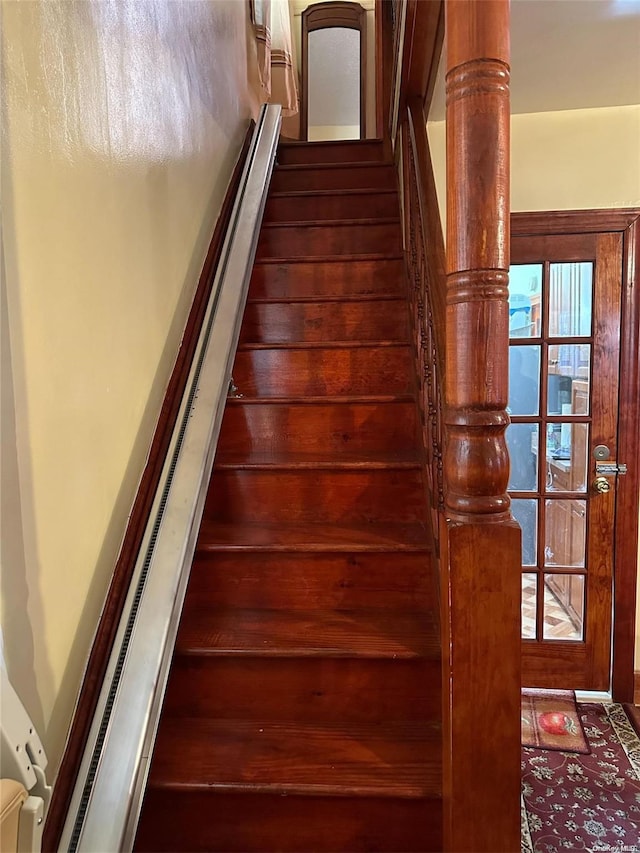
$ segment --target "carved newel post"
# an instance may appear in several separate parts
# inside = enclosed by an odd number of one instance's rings
[[[519,849],[520,721],[520,533],[510,514],[507,491],[509,464],[506,443],[508,374],[509,157],[509,0],[446,0],[447,63],[447,283],[445,457],[448,568],[445,572],[449,601],[445,631],[445,681],[451,684],[445,715],[445,839],[447,851],[512,851]]]

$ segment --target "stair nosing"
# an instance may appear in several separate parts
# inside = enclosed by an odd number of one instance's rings
[[[439,792],[418,788],[413,791],[399,791],[390,786],[359,786],[317,785],[293,783],[264,783],[230,782],[215,783],[205,782],[178,782],[150,780],[147,786],[154,790],[169,790],[177,792],[199,792],[240,793],[291,796],[316,796],[342,798],[356,797],[369,798],[412,800],[417,799],[429,799],[440,800],[442,796]]]
[[[287,190],[275,190],[269,193],[269,199],[277,198],[315,196],[319,196],[340,195],[338,196],[353,195],[386,194],[397,194],[397,190],[393,188],[368,188],[330,189]]]
[[[266,221],[262,223],[262,227],[271,229],[280,228],[307,227],[317,227],[321,228],[334,227],[345,227],[400,224],[400,219],[398,215],[395,217],[386,217],[374,218],[370,217],[362,218],[354,218],[318,220],[306,220]]]
[[[379,460],[353,461],[328,460],[324,461],[288,461],[283,460],[265,461],[226,461],[223,454],[222,458],[216,457],[215,470],[263,470],[267,471],[306,470],[357,470],[361,471],[372,470],[422,470],[422,465],[418,457],[414,460],[390,461]]]
[[[377,168],[389,169],[393,167],[393,163],[381,161],[354,160],[354,161],[339,162],[335,163],[331,162],[327,162],[295,164],[276,164],[274,171],[274,175],[279,171],[293,172],[305,170],[320,170],[322,171],[330,169]]]
[[[274,403],[286,405],[293,403],[306,404],[312,405],[322,403],[336,404],[369,403],[404,402],[415,402],[415,395],[408,392],[403,394],[389,395],[338,395],[334,396],[328,395],[324,396],[320,395],[256,396],[245,396],[227,397],[226,404],[269,404]]]
[[[352,302],[354,303],[372,301],[370,302],[393,301],[406,302],[406,294],[402,291],[395,293],[342,295],[338,294],[311,296],[271,297],[251,297],[250,293],[246,304],[308,304],[319,303]]]
[[[243,342],[238,345],[238,351],[293,350],[326,349],[341,349],[384,348],[388,349],[401,346],[405,347],[410,346],[410,342],[403,340],[396,340],[388,339],[382,340],[375,339],[371,340],[335,340],[301,341],[251,342]]]

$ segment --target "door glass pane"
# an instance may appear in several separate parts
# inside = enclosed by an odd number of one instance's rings
[[[537,501],[529,499],[513,499],[511,503],[512,514],[522,529],[522,565],[527,566],[536,565],[537,535]]]
[[[509,273],[509,319],[510,337],[539,337],[541,333],[541,302],[543,274],[543,264],[531,264],[529,265],[511,265]]]
[[[548,414],[579,414],[587,411],[575,411],[577,387],[587,396],[589,389],[589,382],[591,347],[589,344],[565,344],[560,345],[550,345],[548,349]]]
[[[522,638],[535,639],[536,635],[537,582],[537,576],[533,573],[523,573],[522,578],[522,625],[521,634]]]
[[[540,346],[515,346],[511,345],[509,349],[509,390],[508,411],[514,415],[537,415],[539,411],[540,373]]]
[[[586,491],[587,475],[588,424],[582,423],[562,423],[547,424],[546,454],[547,460],[547,478],[546,485],[547,491],[573,491],[582,492]]]
[[[586,501],[560,499],[545,501],[545,536],[544,565],[549,566],[585,567],[586,531]]]
[[[506,438],[510,456],[510,476],[508,489],[515,491],[537,491],[538,424],[518,423],[509,425],[506,434]]]
[[[592,315],[593,265],[589,262],[583,263],[556,263],[550,265],[549,318],[549,333],[550,337],[569,336],[587,336],[591,335]]]
[[[579,641],[583,639],[584,615],[584,576],[568,574],[546,574],[544,584],[544,605],[543,638],[548,639]]]

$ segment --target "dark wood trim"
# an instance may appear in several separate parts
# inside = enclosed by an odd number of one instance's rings
[[[638,546],[638,496],[640,488],[640,476],[638,461],[640,457],[640,301],[638,290],[640,215],[624,231],[623,260],[623,282],[620,338],[621,348],[618,444],[617,449],[618,461],[628,463],[628,473],[616,479],[616,502],[614,612],[612,677],[612,693],[615,701],[631,703],[634,699],[634,671]]]
[[[634,704],[640,706],[640,671],[636,671],[634,674],[634,696],[633,700]]]
[[[514,213],[511,217],[511,236],[576,235],[590,233],[623,233],[623,283],[621,313],[621,341],[619,406],[620,413],[617,450],[618,461],[628,463],[629,472],[617,480],[616,528],[614,532],[615,564],[612,687],[613,699],[622,702],[633,702],[637,571],[639,534],[638,525],[638,495],[640,487],[640,474],[637,461],[640,457],[640,402],[638,392],[640,385],[640,296],[638,292],[638,262],[640,223],[640,208],[624,208]]]
[[[220,258],[223,242],[249,147],[253,126],[252,121],[246,135],[223,202],[196,290],[190,313],[161,409],[147,460],[133,505],[89,658],[65,750],[53,790],[52,798],[44,830],[43,852],[50,853],[57,850],[96,706],[118,625],[177,416],[212,286],[215,270]]]
[[[300,135],[302,140],[308,140],[308,85],[309,81],[308,52],[308,37],[311,32],[322,29],[337,27],[359,30],[360,36],[360,139],[366,139],[366,78],[367,68],[366,11],[359,3],[348,0],[335,0],[335,2],[317,3],[306,8],[302,14],[301,46],[302,60],[302,89],[300,101]]]
[[[384,113],[384,101],[382,96],[384,89],[384,78],[385,74],[384,61],[384,5],[383,0],[375,0],[374,12],[375,26],[375,53],[374,57],[375,71],[376,137],[383,138],[385,134]]]
[[[610,232],[625,231],[640,215],[640,208],[627,208],[625,209],[599,209],[533,212],[519,212],[511,214],[511,235],[516,236],[569,234],[574,233]]]

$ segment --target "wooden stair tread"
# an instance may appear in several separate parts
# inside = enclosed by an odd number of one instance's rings
[[[315,452],[305,453],[258,452],[254,451],[228,453],[221,447],[216,458],[216,469],[230,468],[237,469],[248,468],[289,469],[358,468],[367,469],[390,468],[421,468],[421,463],[416,450],[395,450],[385,453],[381,451],[374,454],[370,451],[360,453],[347,450],[342,450],[323,454]]]
[[[321,524],[271,524],[239,525],[231,523],[213,521],[206,518],[202,522],[197,548],[199,552],[223,550],[253,550],[347,551],[351,552],[364,551],[431,551],[430,538],[424,525],[418,523],[410,524],[359,525]]]
[[[440,650],[433,617],[427,613],[389,613],[382,611],[332,611],[272,610],[230,608],[211,610],[194,601],[185,608],[176,646],[176,653],[194,655],[236,655],[298,657],[333,657],[409,659],[422,657],[437,658]]]
[[[342,796],[370,796],[412,798],[432,796],[439,797],[441,785],[440,730],[435,724],[393,721],[377,725],[256,721],[171,717],[164,720],[160,730],[149,778],[150,787],[215,791],[238,791],[288,794]]]

